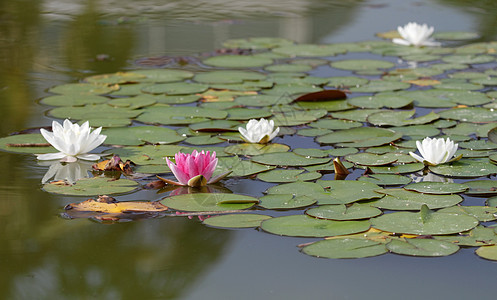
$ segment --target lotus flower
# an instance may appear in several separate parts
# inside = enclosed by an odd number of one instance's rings
[[[179,152],[175,154],[175,164],[167,158],[166,159],[167,164],[179,182],[175,182],[158,176],[158,178],[169,184],[196,187],[204,186],[208,184],[217,182],[229,174],[231,171],[211,179],[213,173],[216,167],[218,162],[215,151],[214,151],[211,156],[209,151],[206,152],[202,151],[200,153],[195,150],[190,154],[186,154]]]
[[[399,26],[397,29],[399,34],[401,35],[402,39],[398,38],[394,38],[393,41],[394,43],[408,46],[411,45],[419,47],[420,46],[439,46],[440,43],[434,41],[431,37],[434,31],[434,27],[432,26],[430,27],[426,24],[421,25],[414,22],[411,22],[403,27]]]
[[[277,135],[279,131],[279,126],[273,132],[274,125],[274,121],[272,120],[269,121],[263,118],[262,117],[259,121],[252,119],[247,123],[246,128],[240,127],[238,129],[242,136],[243,140],[249,143],[260,143],[264,144],[269,142],[271,140]]]
[[[421,156],[418,155],[412,152],[408,153],[415,159],[428,165],[436,165],[444,163],[450,160],[454,155],[458,148],[458,144],[456,144],[448,138],[445,140],[442,138],[438,138],[438,139],[426,137],[422,142],[416,140],[416,144]]]
[[[42,160],[52,160],[59,159],[63,162],[75,162],[78,158],[84,160],[98,160],[100,155],[87,153],[90,151],[101,145],[105,140],[107,136],[100,134],[101,130],[101,127],[91,131],[88,120],[80,126],[75,123],[71,123],[67,118],[62,125],[55,121],[52,124],[52,133],[42,128],[40,131],[44,138],[56,149],[61,151],[57,153],[37,154],[37,159]]]

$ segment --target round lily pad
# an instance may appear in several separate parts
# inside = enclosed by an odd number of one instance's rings
[[[464,184],[469,187],[469,189],[465,194],[470,196],[479,197],[487,197],[496,196],[497,194],[497,183],[493,180],[475,180],[473,181],[468,181]]]
[[[282,97],[274,95],[264,95],[258,94],[260,95],[240,96],[236,97],[234,101],[235,103],[240,104],[246,106],[255,106],[259,107],[270,106],[280,104],[287,104],[292,102],[294,100],[290,97]]]
[[[342,47],[331,45],[325,45],[303,44],[297,45],[291,45],[279,47],[272,50],[275,53],[286,55],[292,57],[317,57],[332,56],[346,52],[346,49]]]
[[[160,83],[180,81],[194,77],[194,73],[185,70],[167,69],[147,69],[145,70],[134,70],[133,73],[138,74],[145,76],[145,79],[140,79],[140,82],[151,82]]]
[[[347,129],[359,127],[362,127],[362,123],[355,121],[344,120],[332,119],[327,119],[323,118],[309,124],[309,126],[317,128],[329,129],[336,130],[343,129]]]
[[[221,71],[213,71],[200,73],[196,74],[193,80],[200,83],[206,83],[210,84],[217,83],[241,83],[244,81],[248,80],[252,81],[263,80],[267,77],[265,75],[257,72],[245,71],[239,71],[223,70]]]
[[[174,130],[169,128],[153,126],[139,126],[137,127],[113,128],[103,130],[102,134],[108,135],[105,144],[116,145],[141,145],[146,143],[146,142],[154,144],[172,144],[186,139]]]
[[[143,75],[131,72],[118,72],[116,73],[106,74],[102,74],[90,76],[85,78],[84,81],[95,84],[107,85],[116,84],[120,84],[130,82],[137,82],[146,77]]]
[[[100,95],[109,93],[117,89],[113,86],[84,83],[69,83],[67,84],[59,85],[49,89],[49,92],[59,94],[68,94],[89,95]]]
[[[477,249],[475,252],[477,255],[485,259],[496,261],[497,259],[497,246],[495,245],[491,246],[483,246]]]
[[[368,219],[379,215],[383,212],[377,208],[371,206],[366,204],[361,204],[355,203],[351,206],[341,205],[322,205],[318,207],[307,210],[306,214],[316,218],[322,219],[339,220],[349,220]]]
[[[479,34],[475,32],[455,31],[449,31],[445,32],[437,32],[433,34],[434,39],[448,40],[455,41],[468,40],[475,39],[479,37]]]
[[[384,231],[399,233],[423,235],[439,235],[457,233],[469,230],[477,226],[478,224],[478,220],[471,216],[455,214],[433,212],[431,211],[427,213],[417,212],[398,212],[387,214],[371,219],[371,223],[373,227]]]
[[[387,165],[397,161],[397,157],[394,157],[396,156],[389,154],[391,153],[381,155],[377,154],[369,153],[356,153],[358,154],[354,154],[346,156],[345,159],[351,162],[359,165],[372,166],[376,166]]]
[[[465,191],[468,189],[468,185],[455,183],[445,182],[420,182],[414,183],[408,185],[404,187],[404,189],[421,193],[432,194],[447,194],[460,193]]]
[[[399,108],[404,107],[412,103],[414,101],[406,97],[399,96],[377,95],[375,96],[362,96],[348,99],[348,103],[354,106],[362,108],[380,108],[384,107],[389,108]]]
[[[497,166],[490,163],[488,159],[467,159],[463,158],[463,159],[451,163],[434,166],[429,166],[429,168],[433,173],[450,177],[474,178],[488,175],[497,174]]]
[[[256,214],[225,214],[227,215],[213,216],[208,218],[203,221],[204,224],[215,227],[228,228],[245,228],[256,227],[260,226],[260,225],[263,220],[270,219],[271,217],[266,215]]]
[[[338,69],[348,70],[355,71],[361,70],[378,69],[388,69],[394,67],[395,65],[394,63],[387,61],[380,60],[362,59],[357,59],[355,60],[345,60],[335,61],[331,63],[331,66]]]
[[[178,82],[176,83],[166,83],[150,85],[142,88],[142,92],[152,94],[157,94],[178,95],[186,95],[198,93],[202,93],[208,89],[208,86],[203,84],[183,82]]]
[[[369,93],[400,90],[408,89],[411,85],[408,83],[403,82],[387,81],[375,80],[371,80],[370,82],[361,86],[357,87],[351,87],[350,90],[351,92],[364,93]]]
[[[385,195],[374,192],[380,188],[380,187],[372,183],[360,181],[338,180],[318,180],[317,183],[326,189],[326,197],[322,197],[318,199],[320,205],[327,204],[348,204],[356,201],[376,199],[382,198]]]
[[[402,185],[410,183],[413,180],[410,178],[405,176],[394,174],[372,174],[364,176],[358,178],[358,181],[365,181],[373,183],[380,186],[389,186]]]
[[[172,107],[164,106],[151,106],[144,109],[144,113],[137,118],[137,120],[146,123],[158,123],[168,125],[174,125],[189,124],[207,121],[208,119],[223,119],[227,116],[227,112],[214,109],[209,109],[197,107],[179,106]]]
[[[141,114],[142,111],[138,110],[134,110],[126,108],[115,107],[105,104],[97,104],[95,105],[91,105],[79,106],[75,107],[71,106],[58,107],[53,109],[48,112],[49,115],[56,118],[64,119],[66,118],[80,120],[96,119],[111,118],[121,119],[126,118],[133,118]]]
[[[280,170],[273,170],[258,174],[257,179],[268,182],[282,183],[284,182],[307,181],[319,179],[322,175],[317,172],[309,172],[303,174],[304,170],[294,169],[284,169]]]
[[[132,180],[124,179],[115,180],[113,179],[101,177],[95,177],[93,178],[84,178],[79,180],[73,185],[65,185],[48,183],[43,185],[43,189],[48,192],[57,194],[79,196],[84,196],[105,195],[121,193],[127,193],[133,191],[138,188],[138,183]]]
[[[367,79],[358,77],[350,76],[343,76],[341,77],[330,77],[327,84],[329,86],[340,88],[343,87],[347,87],[360,86],[368,83],[370,81]]]
[[[206,211],[204,212],[213,211],[222,211],[233,210],[246,209],[251,207],[259,202],[256,198],[243,195],[219,193],[194,193],[192,194],[185,194],[164,198],[161,203],[172,209],[184,211]]]
[[[434,239],[394,239],[386,244],[387,249],[392,252],[398,254],[413,256],[427,256],[431,257],[446,256],[453,254],[459,250],[459,246],[455,245],[451,243]]]
[[[55,106],[77,106],[89,104],[99,104],[107,102],[109,99],[105,97],[96,95],[88,95],[68,94],[63,95],[58,95],[46,97],[39,102],[46,105]]]
[[[305,207],[315,204],[317,200],[313,197],[305,195],[297,196],[290,194],[270,194],[259,198],[260,201],[259,206],[268,209],[293,209]]]
[[[434,209],[452,206],[462,202],[462,197],[458,195],[444,195],[426,194],[400,189],[386,189],[382,190],[377,190],[378,193],[384,193],[386,196],[370,204],[379,208],[393,210],[419,210],[423,205],[427,205],[429,209]]]
[[[467,215],[475,217],[478,221],[482,222],[486,222],[493,221],[497,219],[497,207],[479,206],[454,206],[452,207],[443,208],[437,212],[458,214]]]
[[[222,55],[218,56],[214,56],[203,60],[203,63],[207,65],[216,67],[233,68],[254,68],[261,67],[272,64],[273,60],[269,58],[258,57],[246,55]]]
[[[290,148],[286,145],[274,143],[267,144],[247,143],[243,143],[241,144],[237,144],[226,147],[224,151],[227,153],[232,154],[247,156],[262,155],[260,154],[279,152],[279,153],[283,152],[287,152]]]
[[[269,219],[262,222],[261,227],[264,231],[278,235],[307,237],[319,237],[332,236],[356,233],[368,230],[370,226],[368,221],[338,221],[318,219],[303,215],[292,215],[290,216],[277,217]]]
[[[333,258],[337,259],[352,258],[360,258],[376,256],[389,252],[388,251],[383,243],[365,239],[360,239],[340,238],[338,239],[334,239],[319,241],[303,248],[303,253],[313,256],[325,258]]]
[[[0,138],[0,149],[5,151],[19,153],[44,153],[59,152],[49,144],[41,134],[20,134],[18,135],[13,135],[5,137]]]
[[[321,136],[315,139],[320,143],[329,144],[333,144],[340,143],[337,145],[344,147],[369,147],[387,144],[400,138],[403,134],[386,129],[371,127],[362,127],[356,128],[336,131],[326,135]]]
[[[290,194],[296,196],[319,194],[323,193],[324,189],[318,184],[311,182],[294,182],[292,183],[287,183],[274,186],[270,188],[265,192],[268,194]]]
[[[319,158],[307,157],[301,156],[291,152],[285,152],[281,153],[268,153],[252,157],[251,161],[267,165],[278,166],[305,166],[321,164],[329,162],[332,158]]]

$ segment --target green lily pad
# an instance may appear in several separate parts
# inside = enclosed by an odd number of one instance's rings
[[[156,103],[156,101],[154,97],[150,97],[147,95],[143,95],[141,96],[129,97],[125,98],[121,98],[115,99],[108,101],[108,104],[115,107],[120,107],[132,109],[136,109],[152,105]]]
[[[157,123],[167,125],[176,125],[189,124],[207,121],[208,119],[223,119],[227,116],[227,112],[213,109],[209,109],[197,107],[179,106],[174,107],[164,106],[151,106],[144,109],[144,113],[137,118],[138,121],[146,123]]]
[[[38,153],[50,153],[59,152],[49,144],[41,134],[20,134],[18,135],[13,135],[5,137],[0,138],[0,149],[5,151],[19,153],[29,153],[33,154]]]
[[[399,96],[379,95],[374,96],[361,96],[353,98],[347,100],[349,104],[357,107],[364,108],[399,108],[404,107],[411,104],[413,100],[406,97]]]
[[[251,106],[262,107],[267,106],[271,106],[281,104],[287,104],[292,102],[294,100],[290,97],[281,96],[273,95],[265,95],[259,94],[257,95],[243,96],[239,96],[235,98],[234,102],[238,104],[250,107]]]
[[[362,127],[362,123],[355,121],[344,120],[332,119],[321,119],[316,121],[309,124],[309,126],[317,128],[328,129],[336,130],[343,129],[347,129],[359,127]]]
[[[429,166],[429,168],[433,173],[450,177],[473,178],[497,174],[497,166],[490,163],[488,159],[466,159],[464,158],[455,162],[447,164],[443,164],[435,166]]]
[[[223,47],[238,49],[270,49],[276,47],[290,45],[294,44],[294,42],[290,40],[282,38],[274,37],[251,37],[253,38],[241,39],[230,39],[224,42],[223,43]]]
[[[452,244],[452,243],[434,239],[395,239],[386,244],[387,249],[392,252],[398,254],[413,256],[425,256],[432,257],[447,256],[455,253],[459,250],[459,246]]]
[[[334,144],[338,143],[339,146],[344,147],[369,147],[387,144],[400,138],[403,134],[386,129],[371,127],[362,127],[356,128],[336,131],[316,138],[317,142],[325,144]]]
[[[218,161],[218,165],[216,170],[217,170],[221,173],[231,171],[233,172],[229,175],[233,177],[240,176],[247,176],[274,169],[274,166],[269,166],[257,164],[247,160],[241,160],[237,157],[220,157]]]
[[[325,191],[320,185],[312,182],[305,182],[297,181],[299,182],[286,183],[274,186],[270,188],[265,192],[268,194],[290,194],[296,196],[310,196],[316,194],[321,194]]]
[[[105,129],[101,133],[107,135],[106,144],[115,145],[141,145],[146,143],[146,142],[154,144],[171,144],[176,143],[185,139],[185,137],[181,136],[174,130],[169,128],[152,126],[140,126],[136,127],[114,128]]]
[[[140,82],[148,82],[161,83],[181,81],[194,77],[194,73],[185,70],[167,69],[148,69],[146,70],[134,70],[133,73],[138,74],[145,76],[145,79],[140,79]]]
[[[303,215],[293,215],[291,216],[287,216],[272,218],[262,222],[261,227],[265,231],[274,234],[287,236],[310,237],[321,237],[342,235],[360,232],[368,230],[370,226],[368,221],[337,221],[318,219]]]
[[[319,158],[307,157],[301,156],[291,152],[284,152],[280,153],[268,153],[259,155],[252,157],[251,161],[266,165],[279,166],[307,166],[321,164],[329,162],[332,158]]]
[[[308,65],[298,64],[276,64],[278,65],[273,65],[267,66],[264,68],[266,71],[273,72],[307,72],[312,70],[313,68],[312,67]]]
[[[245,71],[239,71],[223,70],[221,71],[214,71],[199,73],[194,76],[193,80],[200,83],[214,84],[223,83],[241,83],[247,80],[254,81],[263,80],[267,77],[265,75],[257,72]]]
[[[423,170],[425,167],[423,163],[410,163],[408,164],[401,164],[390,166],[372,166],[368,168],[374,173],[381,174],[400,174],[411,173]]]
[[[416,113],[415,109],[410,111],[385,111],[379,112],[369,115],[368,120],[371,124],[379,126],[399,126],[416,125],[429,123],[438,119],[440,116],[433,112],[427,114],[416,118],[410,118]]]
[[[329,156],[329,152],[326,150],[319,149],[313,148],[296,148],[292,151],[296,154],[306,157],[314,157],[321,158]]]
[[[331,66],[338,69],[356,71],[362,70],[377,69],[388,69],[394,67],[395,65],[394,63],[387,61],[380,60],[364,59],[357,59],[353,60],[345,60],[335,61],[331,63]]]
[[[267,118],[271,116],[272,114],[271,112],[264,109],[254,109],[243,107],[245,108],[232,108],[225,110],[228,114],[227,120],[247,120],[254,119]]]
[[[200,99],[200,96],[196,95],[168,95],[161,94],[157,95],[153,95],[154,99],[159,103],[168,104],[182,104],[191,103],[195,102]]]
[[[356,153],[358,154],[354,154],[346,156],[345,159],[351,162],[359,165],[372,166],[376,166],[387,165],[397,161],[397,157],[393,155],[389,154],[391,153],[381,155],[377,154],[369,153]]]
[[[108,85],[115,84],[119,84],[131,82],[138,82],[146,76],[137,73],[129,72],[116,72],[118,73],[104,74],[90,76],[85,78],[84,81],[94,84]]]
[[[48,112],[49,115],[53,117],[63,119],[67,118],[71,119],[80,120],[96,119],[111,118],[119,119],[128,118],[134,118],[143,112],[140,110],[134,110],[125,108],[113,107],[106,104],[97,104],[95,105],[87,105],[79,107],[58,107],[53,109]]]
[[[408,83],[403,82],[387,81],[375,80],[371,80],[370,82],[361,86],[357,87],[351,87],[350,90],[351,92],[364,93],[369,93],[389,91],[402,90],[408,89],[411,85]]]
[[[125,161],[129,159],[138,165],[162,165],[162,172],[168,172],[169,170],[166,164],[165,157],[173,157],[178,152],[188,153],[194,150],[185,146],[171,145],[146,145],[144,146],[140,146],[138,147],[134,146],[119,148],[115,148],[107,150],[104,152],[115,155],[119,155],[121,159]]]
[[[99,85],[87,83],[67,83],[69,84],[64,84],[53,87],[48,90],[49,92],[57,94],[61,94],[68,95],[66,94],[87,95],[100,95],[109,93],[115,90],[116,88],[111,86],[103,85]]]
[[[358,110],[352,110],[341,112],[335,112],[331,113],[332,118],[342,119],[360,122],[365,122],[367,121],[367,117],[371,114],[381,111],[380,109],[362,109]]]
[[[277,112],[273,112],[273,117],[271,118],[274,122],[276,126],[294,126],[301,125],[312,122],[322,117],[327,114],[327,111],[322,109],[308,110],[292,110],[291,111]]]
[[[208,89],[208,86],[203,84],[183,82],[177,82],[173,83],[168,83],[156,84],[148,86],[142,88],[142,92],[150,94],[157,94],[178,95],[186,95],[198,93],[202,93]]]
[[[333,45],[325,45],[303,44],[297,45],[291,45],[279,47],[272,50],[274,53],[281,54],[292,57],[315,57],[334,56],[338,54],[345,53],[346,49],[342,47]]]
[[[105,97],[96,95],[90,95],[67,94],[63,95],[58,95],[46,97],[39,102],[46,105],[55,106],[79,106],[89,104],[101,104],[107,102],[109,99]]]
[[[383,243],[365,239],[359,239],[341,238],[339,239],[334,239],[319,241],[303,248],[302,252],[308,255],[323,258],[333,258],[337,259],[352,258],[361,258],[377,256],[388,252],[388,251]]]
[[[358,201],[376,199],[382,198],[384,195],[374,191],[381,188],[375,184],[368,182],[360,181],[338,180],[318,180],[317,183],[321,186],[326,189],[326,197],[322,197],[318,199],[319,205],[328,204],[346,204]]]
[[[256,227],[260,226],[261,222],[271,218],[270,216],[258,214],[225,214],[227,215],[213,216],[208,218],[203,221],[204,224],[209,226],[225,228],[245,228]]]
[[[105,195],[121,193],[128,193],[137,189],[138,187],[138,183],[132,180],[124,179],[115,180],[102,177],[95,177],[93,178],[84,178],[79,180],[73,185],[66,185],[52,184],[48,183],[42,186],[44,191],[51,193],[60,194],[64,195],[83,196]]]
[[[286,152],[291,148],[286,145],[274,143],[267,144],[247,143],[243,143],[241,144],[237,144],[226,147],[224,151],[229,154],[248,156],[260,155],[267,153],[276,153]]]
[[[258,57],[246,55],[221,55],[219,56],[214,56],[203,60],[203,63],[210,66],[228,68],[254,68],[261,67],[272,64],[273,60],[269,58]]]
[[[98,127],[102,127],[106,128],[111,127],[125,127],[130,126],[132,122],[131,119],[124,118],[120,119],[119,118],[113,119],[115,118],[107,118],[99,119],[91,118],[83,121],[78,122],[81,126],[84,122],[88,121],[90,125],[91,124],[92,128]]]
[[[191,194],[184,194],[165,198],[159,202],[172,209],[183,211],[199,212],[218,211],[241,210],[249,208],[253,206],[259,202],[257,198],[255,198],[243,195],[219,193],[195,193]]]
[[[437,32],[432,35],[436,39],[444,40],[457,41],[468,40],[475,39],[479,37],[479,34],[475,32],[454,31],[453,31],[450,31],[446,32]]]
[[[473,181],[468,181],[464,184],[469,187],[469,189],[465,194],[470,196],[479,197],[487,197],[496,196],[497,194],[497,185],[494,180],[475,180]]]
[[[483,246],[477,249],[475,252],[477,255],[485,259],[497,261],[497,246],[493,245],[494,246]]]
[[[495,61],[495,57],[488,55],[474,55],[468,54],[470,55],[452,55],[446,56],[442,58],[442,61],[449,63],[468,64],[479,64],[493,62]]]
[[[358,77],[350,76],[339,76],[335,77],[332,77],[328,78],[328,81],[327,86],[329,86],[339,88],[347,87],[360,86],[368,83],[370,81],[367,79]]]
[[[317,172],[309,172],[303,174],[304,170],[296,169],[285,169],[281,170],[273,170],[258,174],[257,179],[268,182],[281,183],[288,182],[305,181],[309,181],[319,179],[322,175]]]
[[[449,207],[439,210],[438,212],[457,214],[469,215],[475,217],[478,221],[482,222],[486,222],[493,221],[497,219],[497,208],[493,207],[483,206],[452,206],[454,207]]]
[[[497,243],[497,236],[492,228],[488,228],[480,225],[468,231],[460,234],[454,235],[446,235],[434,236],[435,239],[453,243],[454,244],[462,246],[484,246],[493,245]]]
[[[447,194],[460,193],[464,192],[469,189],[468,185],[455,183],[445,182],[420,182],[416,183],[412,183],[404,187],[404,189],[421,193],[432,194]]]
[[[371,175],[366,175],[358,178],[358,181],[366,181],[375,184],[379,186],[388,186],[403,185],[408,184],[413,180],[410,178],[405,176],[394,174],[369,174]]]
[[[293,209],[305,207],[315,204],[318,201],[313,197],[305,195],[297,196],[290,194],[270,194],[259,198],[260,201],[259,206],[268,209]]]
[[[384,209],[397,210],[419,210],[423,205],[427,205],[431,209],[435,209],[453,206],[463,201],[462,197],[458,195],[442,195],[426,194],[400,189],[384,189],[382,190],[377,190],[378,193],[384,193],[386,196],[370,204],[376,207]]]
[[[313,217],[321,219],[340,220],[349,220],[368,219],[379,215],[383,212],[377,208],[371,206],[366,204],[361,204],[355,203],[352,205],[347,207],[346,205],[322,205],[318,207],[307,210],[306,214]]]
[[[478,224],[478,220],[471,216],[455,214],[434,212],[430,211],[428,213],[418,212],[398,212],[387,214],[371,219],[372,227],[385,231],[399,233],[423,235],[440,235],[457,233],[469,230],[477,226]]]

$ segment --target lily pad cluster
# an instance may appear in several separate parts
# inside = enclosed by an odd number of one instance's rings
[[[159,201],[171,212],[214,215],[202,221],[208,226],[227,228],[256,227],[276,235],[308,237],[311,243],[302,245],[302,252],[311,256],[334,258],[359,258],[391,253],[415,256],[445,256],[457,252],[460,247],[477,247],[476,254],[486,259],[497,260],[497,208],[495,175],[497,171],[497,107],[496,101],[497,73],[495,69],[497,42],[465,43],[474,34],[455,32],[436,35],[444,41],[441,47],[409,47],[382,40],[321,45],[295,43],[286,39],[254,38],[225,41],[224,47],[251,50],[207,57],[198,65],[187,64],[178,69],[144,69],[91,76],[74,83],[53,87],[49,91],[54,94],[41,100],[50,117],[90,122],[93,127],[104,126],[106,152],[134,162],[134,172],[148,174],[137,179],[132,177],[109,180],[101,177],[83,178],[70,185],[47,183],[42,188],[48,192],[66,195],[89,195],[131,193],[142,188],[156,175],[173,178],[164,158],[172,159],[177,152],[216,151],[219,161],[214,175],[232,171],[227,180],[242,184],[252,181],[265,188],[246,195],[233,193],[221,183],[206,186],[201,189],[165,186],[169,195]],[[416,141],[426,137],[449,138],[459,143],[460,160],[427,167],[407,154],[416,151]],[[267,144],[245,143],[238,132],[250,119],[271,119],[280,130],[277,136]],[[48,153],[56,150],[44,144],[40,134],[11,135],[0,139],[0,149],[20,153]],[[351,173],[342,180],[334,171],[333,159],[338,158]]]

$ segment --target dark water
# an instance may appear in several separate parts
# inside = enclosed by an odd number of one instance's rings
[[[494,297],[497,264],[474,256],[473,249],[464,249],[449,257],[432,259],[385,255],[373,258],[352,260],[329,260],[313,258],[300,253],[296,245],[314,240],[272,236],[253,229],[227,230],[208,228],[196,221],[185,218],[167,218],[110,225],[106,225],[83,219],[66,220],[60,217],[64,205],[86,199],[54,195],[41,191],[41,180],[47,167],[38,166],[34,156],[0,152],[0,299],[291,299],[312,298],[333,299],[473,299]],[[497,5],[492,1],[380,1],[148,1],[48,1],[2,0],[0,8],[0,137],[25,128],[50,125],[51,119],[44,116],[46,108],[35,102],[46,95],[46,89],[55,85],[77,81],[89,75],[133,69],[135,60],[144,57],[168,55],[189,55],[216,50],[225,39],[255,36],[280,36],[301,42],[318,43],[354,41],[374,39],[374,33],[391,30],[410,21],[428,22],[439,30],[479,31],[483,40],[497,40]],[[142,192],[132,196],[148,200],[161,198],[154,192]]]

